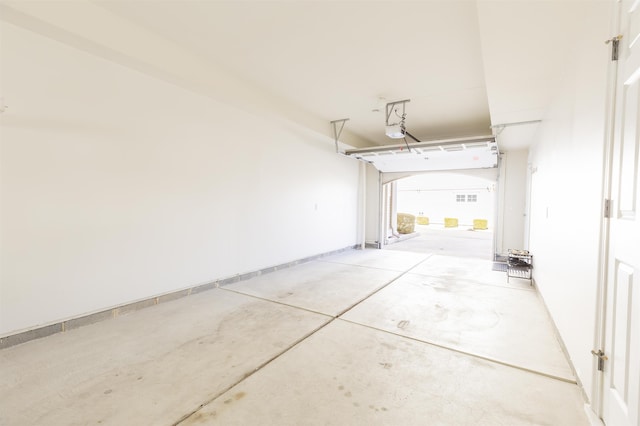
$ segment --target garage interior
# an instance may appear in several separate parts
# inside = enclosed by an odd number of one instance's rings
[[[489,260],[396,250],[386,250],[351,250],[214,289],[6,349],[1,352],[3,378],[12,385],[2,387],[2,401],[5,424],[223,424],[227,425],[288,424],[555,424],[588,425],[582,395],[541,301],[525,279],[507,284],[504,273],[491,271]]]
[[[640,425],[640,223],[635,213],[639,205],[640,1],[427,1],[423,2],[209,1],[0,1],[0,226],[0,424],[549,424]],[[533,280],[506,280],[505,273],[492,270],[493,258],[415,249],[422,236],[383,248],[395,212],[389,182],[419,173],[438,173],[447,170],[496,180],[493,257],[505,256],[511,248],[533,253]]]

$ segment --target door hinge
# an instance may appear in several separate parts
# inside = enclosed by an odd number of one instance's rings
[[[619,43],[623,36],[622,35],[618,35],[610,39],[605,41],[605,45],[611,43],[612,45],[611,56],[611,60],[613,61],[617,61],[619,56]]]
[[[604,202],[604,218],[610,218],[611,216],[611,200],[609,199],[605,199]]]
[[[598,357],[598,371],[603,371],[604,369],[604,361],[608,360],[608,357],[604,354],[603,350],[600,349],[596,352],[595,350],[591,350],[591,352],[594,356]]]

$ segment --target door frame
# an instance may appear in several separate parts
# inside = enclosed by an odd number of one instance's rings
[[[606,211],[608,204],[612,198],[613,162],[617,92],[618,68],[618,62],[609,60],[605,106],[605,138],[603,146],[603,158],[599,249],[598,262],[598,275],[596,305],[596,320],[593,346],[596,351],[600,348],[604,348],[606,336],[606,313],[610,234],[610,221]],[[604,373],[598,370],[598,362],[596,357],[592,361],[592,383],[591,408],[601,419],[603,415],[604,389]],[[618,34],[620,27],[620,3],[616,2],[611,24],[612,34]]]
[[[620,166],[616,167],[613,160],[619,160],[616,155],[623,155],[621,151],[617,153],[617,140],[623,137],[624,129],[619,127],[620,116],[625,114],[621,101],[625,102],[620,90],[626,83],[620,73],[626,71],[620,68],[619,62],[613,60],[609,62],[605,119],[606,128],[603,155],[602,214],[601,216],[596,317],[596,324],[594,336],[594,350],[606,351],[608,342],[612,338],[606,333],[610,333],[610,324],[609,299],[611,291],[609,286],[613,285],[611,265],[615,257],[612,234],[612,219],[616,218],[618,207],[613,205],[620,202],[619,197],[614,191],[619,183],[615,184]],[[608,391],[607,374],[611,367],[606,363],[602,371],[598,371],[598,358],[594,357],[592,371],[594,385],[591,397],[591,409],[603,420],[607,410],[605,406]],[[613,12],[610,35],[620,40],[619,35],[625,33],[620,43],[629,43],[630,34],[627,21],[623,28],[623,19],[627,19],[625,4],[620,1],[612,1]],[[640,12],[640,0],[631,1],[639,14]],[[636,46],[635,61],[634,67],[638,67],[637,58],[639,46]]]

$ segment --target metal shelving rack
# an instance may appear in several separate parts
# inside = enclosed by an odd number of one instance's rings
[[[532,284],[532,255],[526,250],[521,250],[509,249],[507,259],[507,283],[510,277],[514,277],[524,279],[528,279]]]

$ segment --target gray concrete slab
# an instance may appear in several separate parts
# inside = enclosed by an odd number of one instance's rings
[[[344,319],[424,341],[430,342],[569,380],[574,380],[573,374],[560,345],[555,337],[553,327],[542,304],[534,290],[509,288],[482,284],[468,280],[446,276],[438,277],[408,273],[342,316]]]
[[[331,256],[324,257],[319,261],[363,266],[380,269],[385,269],[403,272],[413,267],[429,257],[431,253],[417,253],[406,251],[396,251],[373,249],[367,249],[363,250],[351,250]],[[404,242],[396,244],[404,244]]]
[[[361,300],[400,275],[397,271],[330,262],[313,261],[301,265],[267,274],[227,286],[222,288],[298,307],[333,316],[337,315]]]
[[[444,255],[433,255],[416,267],[411,270],[412,273],[435,277],[449,278],[453,280],[468,280],[480,283],[515,288],[533,289],[529,280],[513,279],[507,282],[506,272],[492,271],[493,262],[491,260],[468,257]]]
[[[255,371],[262,365],[328,321],[329,317],[220,290],[214,290],[130,313],[118,318],[29,342],[0,351],[0,425],[14,425],[170,425]]]
[[[491,260],[493,256],[493,234],[491,230],[472,231],[470,227],[452,228],[443,228],[441,225],[433,224],[431,225],[416,225],[416,230],[419,234],[418,237],[391,245],[385,246],[385,250],[396,251],[407,251],[419,253],[431,253],[435,254],[478,258],[487,260]]]
[[[583,402],[578,389],[575,385],[457,353],[387,333],[336,320],[194,414],[180,425],[395,425],[510,425],[561,425],[584,426],[590,425],[583,411]]]
[[[499,425],[587,425],[578,386],[542,374],[571,378],[537,293],[527,285],[507,285],[504,273],[490,274],[490,260],[397,250],[352,250],[218,288],[190,295],[104,321],[0,350],[0,425],[163,425],[186,424],[264,425]],[[360,302],[338,320],[331,317]],[[506,363],[544,373],[539,374],[503,364]]]

